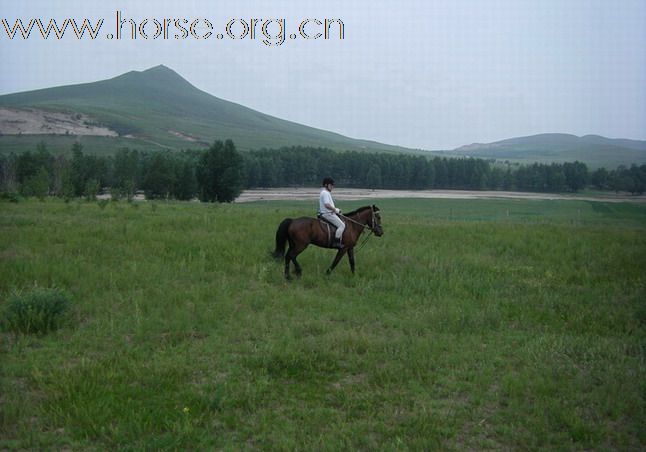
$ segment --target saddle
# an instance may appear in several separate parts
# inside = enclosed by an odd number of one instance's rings
[[[321,226],[327,233],[327,238],[328,236],[327,242],[329,247],[335,247],[336,242],[335,235],[337,228],[336,226],[326,219],[320,214],[317,214],[317,218],[320,222]]]

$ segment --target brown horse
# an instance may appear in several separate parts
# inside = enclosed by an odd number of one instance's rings
[[[276,233],[276,249],[271,255],[278,260],[284,257],[285,261],[285,277],[290,280],[290,260],[294,264],[296,275],[300,276],[303,272],[296,258],[310,243],[325,248],[333,248],[334,228],[323,220],[305,217],[295,219],[287,218],[280,223]],[[335,268],[347,251],[352,274],[355,270],[354,249],[362,232],[367,228],[378,237],[383,235],[379,208],[373,205],[362,207],[345,215],[340,215],[346,224],[342,239],[343,248],[339,249],[331,265],[327,270],[328,274]],[[285,255],[285,243],[289,241],[289,249]]]

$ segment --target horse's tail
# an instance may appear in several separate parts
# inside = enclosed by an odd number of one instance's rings
[[[288,237],[288,229],[293,220],[290,218],[285,218],[280,224],[276,232],[276,246],[275,250],[271,253],[272,257],[276,259],[280,259],[284,256],[285,252],[285,245],[287,241]]]

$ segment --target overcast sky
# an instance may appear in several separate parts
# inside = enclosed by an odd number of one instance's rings
[[[18,36],[9,41],[4,26],[0,26],[0,55],[4,64],[0,76],[0,94],[100,80],[163,63],[206,92],[274,116],[353,137],[422,149],[448,149],[474,142],[485,142],[546,132],[602,135],[614,138],[646,139],[646,0],[496,0],[312,1],[304,0],[238,1],[201,0],[130,2],[33,0],[16,2],[3,1],[0,17],[12,26],[19,17],[26,25],[31,18],[56,19],[60,26],[65,18],[105,20],[97,39],[77,40],[70,30],[62,39],[42,39],[36,28],[27,41]],[[226,23],[231,19],[285,18],[287,34],[298,33],[298,24],[305,19],[340,18],[346,26],[344,39],[287,39],[281,46],[265,46],[259,24],[256,39],[230,39],[225,32]],[[173,39],[180,30],[169,26],[169,38],[131,40],[126,26],[127,40],[107,39],[116,29],[116,11],[139,24],[149,18],[148,35],[155,34],[153,19],[209,19],[214,29],[210,39]],[[205,22],[199,21],[198,37],[208,32]],[[305,31],[316,35],[316,23],[312,21]],[[267,32],[278,34],[278,24],[272,23]],[[238,21],[232,32],[243,33]]]

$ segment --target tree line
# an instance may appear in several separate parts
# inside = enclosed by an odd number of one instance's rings
[[[0,156],[0,193],[42,197],[50,195],[66,198],[82,197],[93,198],[105,188],[109,188],[112,199],[131,199],[138,192],[143,191],[148,199],[163,198],[167,199],[190,200],[196,197],[203,201],[231,202],[238,196],[244,187],[244,161],[231,140],[217,141],[206,151],[158,152],[147,153],[125,148],[118,150],[114,155],[105,157],[86,154],[78,142],[73,145],[69,156],[51,154],[43,142],[38,145],[36,151]]]
[[[318,186],[324,176],[334,176],[338,186],[377,189],[438,189],[511,190],[545,192],[575,192],[586,187],[643,194],[646,188],[646,165],[625,167],[609,170],[601,168],[591,172],[583,162],[522,165],[515,166],[482,159],[433,157],[383,153],[335,152],[323,148],[301,147],[262,150],[239,153],[231,140],[217,141],[206,151],[156,152],[142,152],[125,148],[110,156],[97,156],[85,153],[81,144],[75,143],[68,155],[52,155],[42,142],[35,151],[0,156],[0,192],[19,193],[25,196],[95,197],[104,187],[108,187],[113,198],[131,198],[137,191],[143,191],[148,198],[199,199],[203,201],[231,202],[245,188],[300,186]]]
[[[428,189],[509,190],[544,192],[576,192],[589,186],[602,190],[623,191],[642,195],[646,188],[646,165],[626,167],[621,166],[613,171],[601,168],[591,172],[583,162],[549,163],[536,163],[529,165],[516,165],[475,158],[453,158],[398,154],[355,152],[332,152],[323,148],[293,147],[276,150],[270,149],[247,152],[245,156],[246,187],[316,186],[327,175],[333,176],[338,186],[379,189]]]

